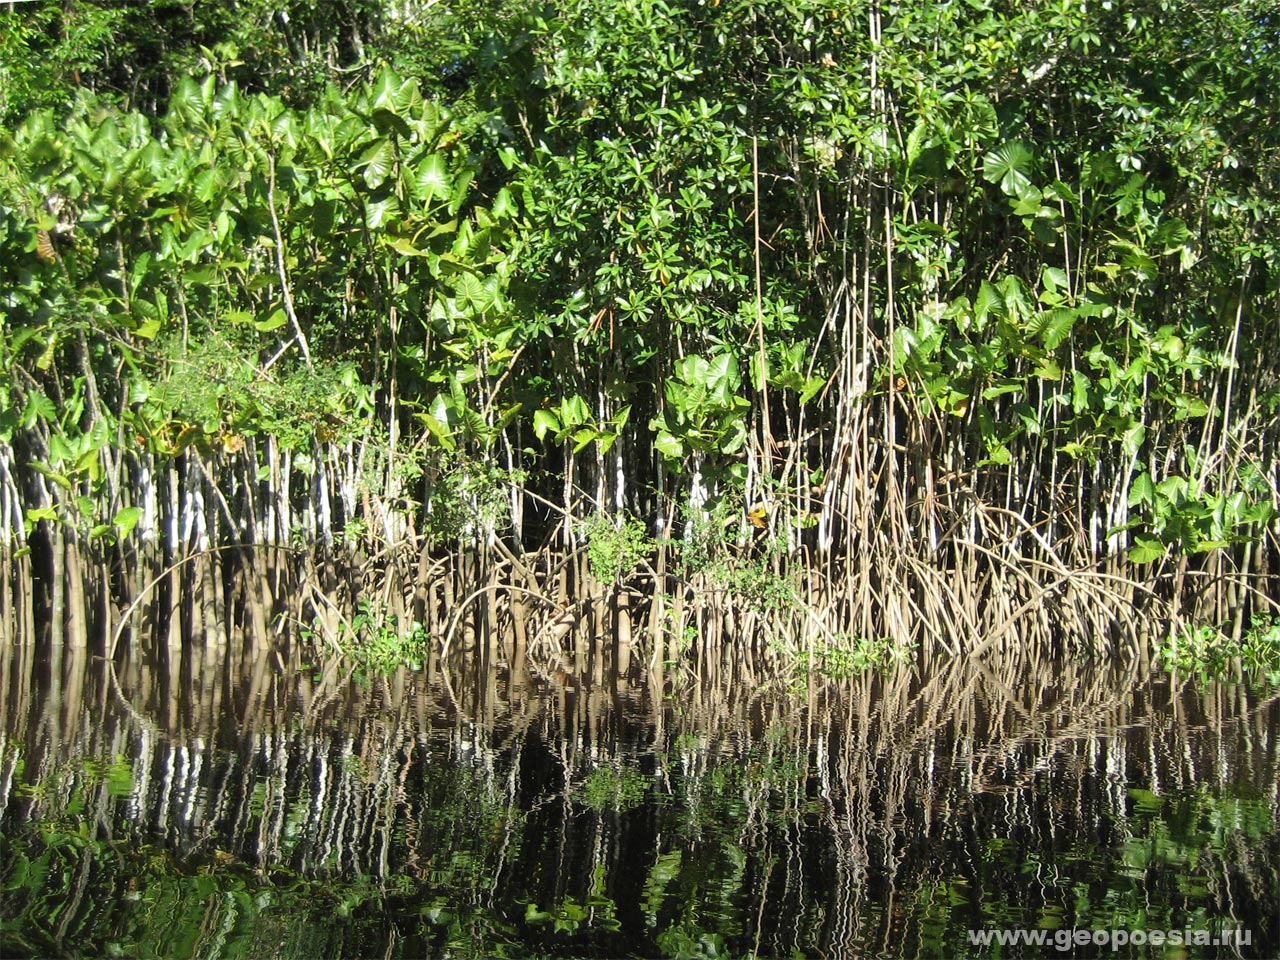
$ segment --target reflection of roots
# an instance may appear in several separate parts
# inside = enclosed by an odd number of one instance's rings
[[[530,671],[548,685],[554,687],[576,687],[580,681],[571,664],[555,648],[541,651],[529,651],[527,658]]]
[[[1134,818],[1132,790],[1176,798],[1192,824],[1225,816],[1258,818],[1193,852],[1186,871],[1222,880],[1235,918],[1274,912],[1275,846],[1268,832],[1280,770],[1280,745],[1260,734],[1276,723],[1276,703],[1246,686],[1153,683],[1139,663],[1118,668],[994,645],[984,658],[935,658],[928,668],[854,677],[799,695],[768,676],[709,669],[674,700],[660,679],[635,685],[623,699],[613,686],[590,687],[557,644],[577,645],[582,629],[549,644],[552,615],[520,661],[403,676],[387,684],[357,685],[299,668],[275,669],[269,656],[237,660],[234,648],[203,661],[220,682],[183,682],[162,696],[151,637],[133,637],[117,665],[89,655],[68,655],[57,673],[65,695],[51,696],[40,666],[51,640],[16,645],[0,634],[0,661],[11,665],[0,769],[11,769],[24,745],[59,730],[61,746],[24,755],[27,783],[59,783],[22,801],[31,818],[59,810],[65,796],[102,791],[101,760],[124,753],[135,772],[116,840],[159,834],[193,859],[288,865],[309,877],[366,876],[391,886],[399,873],[437,884],[446,863],[424,839],[445,810],[458,810],[447,826],[459,849],[477,852],[461,877],[472,884],[472,862],[497,870],[525,867],[515,838],[536,851],[548,828],[563,832],[564,848],[590,851],[590,863],[562,883],[580,901],[595,876],[618,882],[620,839],[641,836],[641,820],[583,814],[589,784],[598,788],[594,803],[621,809],[621,783],[636,785],[653,808],[652,829],[678,823],[680,844],[656,844],[641,869],[675,868],[700,850],[723,851],[725,862],[746,864],[731,882],[747,937],[754,917],[762,955],[779,954],[796,937],[830,955],[900,954],[905,928],[937,905],[939,879],[992,878],[1007,858],[1014,870],[1026,851],[1064,858],[1074,850],[1123,850],[1172,824],[1169,812]],[[814,857],[823,864],[823,888],[803,927],[781,929],[770,920],[795,904],[793,891],[812,890]],[[494,682],[494,672],[514,676],[521,663],[550,686]],[[141,708],[115,709],[122,692]],[[579,622],[586,627],[594,612],[581,607]],[[270,799],[253,813],[252,796]]]

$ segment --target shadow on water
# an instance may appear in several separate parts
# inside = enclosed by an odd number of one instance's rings
[[[414,672],[364,678],[339,661],[306,663],[298,650],[134,644],[112,662],[85,649],[2,641],[3,726],[0,730],[0,955],[289,957],[1104,956],[1274,957],[1280,950],[1280,703],[1242,684],[1205,686],[1076,662],[947,662],[842,680],[733,673],[654,677],[638,659],[621,674],[610,664],[499,658],[481,669],[464,653]],[[1211,937],[1247,928],[1248,946],[1054,947],[1060,930],[1161,930]],[[968,932],[1001,927],[1047,931],[1045,945],[975,945]]]

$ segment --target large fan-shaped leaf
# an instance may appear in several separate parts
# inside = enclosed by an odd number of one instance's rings
[[[424,100],[418,82],[416,78],[410,78],[401,82],[394,96],[394,110],[401,118],[413,118],[419,116]]]
[[[1013,275],[1009,275],[1000,283],[1000,290],[1008,319],[1016,323],[1024,322],[1033,313],[1031,299],[1025,286],[1019,278]]]
[[[1078,312],[1072,308],[1058,307],[1040,312],[1028,325],[1028,333],[1034,336],[1039,336],[1047,350],[1055,350],[1068,336],[1078,316]]]
[[[471,186],[474,170],[470,168],[465,168],[456,175],[452,184],[452,193],[449,200],[449,210],[452,216],[457,214],[471,194]]]
[[[392,193],[366,203],[365,213],[368,226],[372,229],[381,229],[390,224],[397,222],[401,216],[401,209],[397,197]]]
[[[195,198],[207,204],[212,203],[223,191],[227,185],[228,178],[225,170],[219,167],[207,167],[196,174],[192,179],[192,186]]]
[[[1017,198],[1023,198],[1031,192],[1031,181],[1029,175],[1032,171],[1034,158],[1029,149],[1020,141],[1011,141],[990,152],[984,159],[984,177],[988,182],[997,183],[1006,195]]]
[[[205,230],[209,229],[211,222],[208,206],[200,199],[194,197],[184,202],[180,201],[178,206],[179,218],[185,225],[196,229]]]

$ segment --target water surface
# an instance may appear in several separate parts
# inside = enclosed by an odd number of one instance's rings
[[[475,667],[464,655],[421,672],[370,678],[281,651],[154,650],[106,659],[9,643],[0,647],[3,727],[0,731],[0,955],[170,957],[919,957],[1069,956],[1262,957],[1280,956],[1280,705],[1265,690],[1177,681],[1141,670],[1034,661],[936,664],[850,679],[745,676],[731,668],[655,680],[637,662],[621,677],[602,664]],[[1003,947],[971,943],[969,930],[1183,930],[1216,937],[1240,927],[1250,931],[1249,946]]]

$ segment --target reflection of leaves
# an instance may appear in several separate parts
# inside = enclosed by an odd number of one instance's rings
[[[525,922],[538,924],[546,922],[552,918],[551,912],[540,910],[534,902],[529,902],[526,907],[525,918]]]
[[[647,927],[653,927],[664,902],[667,887],[680,871],[683,859],[683,850],[674,850],[657,857],[645,882],[643,904]]]
[[[627,768],[618,771],[608,766],[598,768],[590,774],[577,792],[579,801],[598,811],[609,810],[620,812],[632,809],[643,802],[649,782],[640,772]]]
[[[681,925],[675,925],[658,935],[657,942],[664,954],[677,960],[691,960],[704,957],[720,957],[726,955],[724,935],[700,930],[692,923]]]
[[[1163,799],[1151,791],[1140,788],[1129,788],[1128,795],[1134,802],[1136,813],[1155,814],[1159,813],[1164,803]]]
[[[526,923],[536,925],[551,923],[554,932],[573,934],[587,921],[588,926],[614,930],[620,929],[620,925],[614,916],[616,905],[606,897],[591,897],[584,903],[580,903],[572,897],[566,897],[562,903],[546,911],[542,910],[533,902],[527,903],[524,918]],[[594,916],[596,911],[602,913],[600,918]]]

